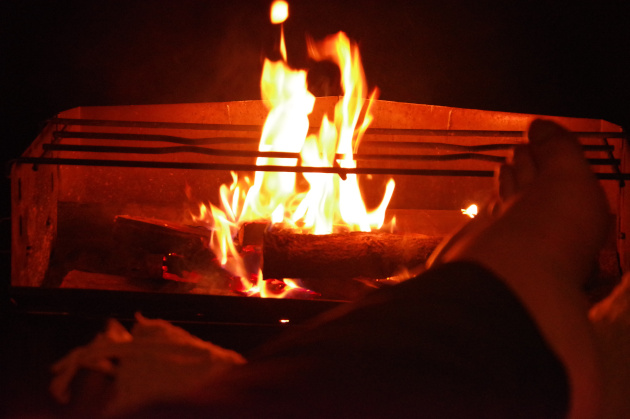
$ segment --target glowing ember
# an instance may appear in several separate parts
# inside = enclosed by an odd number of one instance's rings
[[[370,231],[383,225],[386,209],[394,190],[394,180],[388,182],[381,204],[373,211],[367,211],[361,195],[356,174],[348,174],[344,180],[337,174],[315,173],[303,173],[309,185],[307,190],[297,190],[297,174],[289,172],[256,172],[252,183],[248,178],[240,179],[232,172],[233,182],[231,186],[222,185],[220,189],[221,209],[211,206],[209,211],[203,204],[196,220],[206,220],[212,227],[211,247],[223,267],[242,280],[234,289],[247,295],[259,295],[263,297],[284,297],[291,293],[305,291],[298,283],[286,280],[280,284],[262,280],[262,273],[252,275],[248,273],[232,239],[245,221],[270,220],[275,224],[282,223],[304,233],[329,234],[340,229],[344,231]],[[342,31],[319,42],[308,41],[309,54],[315,61],[328,60],[339,66],[344,95],[336,105],[333,119],[323,118],[318,135],[308,135],[310,114],[315,104],[315,97],[308,91],[306,70],[294,70],[288,66],[283,32],[281,32],[280,47],[283,59],[275,62],[265,60],[261,81],[261,96],[269,111],[259,143],[259,151],[299,153],[303,166],[355,168],[356,164],[353,155],[372,119],[370,108],[378,93],[375,89],[367,100],[368,91],[358,49]],[[277,1],[272,4],[271,23],[282,23],[288,16],[287,2]],[[256,161],[256,165],[295,166],[299,163],[297,158],[261,158]]]
[[[285,1],[279,0],[273,2],[271,8],[270,15],[270,19],[273,24],[279,24],[284,22],[288,17],[288,3]]]
[[[288,17],[288,2],[280,0],[275,0],[272,4],[270,12],[270,19],[273,24],[281,24],[280,50],[282,57],[285,62],[287,61],[287,56],[286,45],[284,35],[284,30],[282,24]]]
[[[464,209],[461,210],[463,214],[467,215],[471,218],[474,218],[478,213],[478,209],[477,205],[473,204],[474,205],[470,205],[468,208]]]

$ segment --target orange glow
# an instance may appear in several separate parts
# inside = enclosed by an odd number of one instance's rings
[[[377,95],[376,89],[367,100],[367,87],[358,49],[342,31],[317,43],[309,40],[308,44],[310,56],[317,61],[330,60],[339,66],[341,73],[341,82],[344,93],[342,100],[335,106],[334,121],[329,121],[326,116],[322,122],[319,135],[316,141],[319,153],[315,152],[315,145],[303,149],[302,157],[307,165],[332,167],[335,163],[344,168],[357,168],[353,154],[357,149],[364,133],[372,119],[371,106]],[[369,231],[380,228],[384,222],[385,212],[394,190],[394,181],[390,179],[381,203],[375,211],[368,212],[361,197],[357,175],[348,174],[346,180],[341,180],[339,176],[326,174],[304,174],[311,185],[308,198],[311,204],[305,214],[308,218],[308,211],[319,212],[311,218],[313,223],[307,221],[306,226],[312,228],[314,234],[327,234],[332,232],[331,224],[343,224],[351,230]],[[362,123],[357,127],[363,108],[365,112]],[[343,156],[334,162],[334,152]],[[329,212],[322,215],[322,210]]]
[[[233,240],[243,223],[262,220],[296,229],[301,233],[328,234],[338,231],[369,231],[380,228],[384,224],[385,212],[394,190],[394,182],[390,179],[385,189],[381,204],[373,211],[366,210],[355,174],[348,174],[344,180],[337,174],[315,173],[302,173],[303,178],[309,183],[298,190],[296,172],[255,172],[253,183],[246,178],[240,179],[234,172],[232,186],[222,185],[220,189],[221,210],[211,205],[209,210],[202,204],[197,219],[210,218],[212,227],[211,247],[223,267],[242,280],[236,288],[247,295],[259,295],[263,297],[282,298],[297,290],[303,290],[298,283],[286,279],[281,284],[263,280],[261,272],[247,273]],[[261,80],[261,96],[269,111],[263,129],[258,150],[300,154],[302,166],[356,168],[354,153],[372,119],[371,106],[377,95],[376,89],[369,96],[358,48],[344,33],[340,32],[319,42],[308,40],[309,55],[316,61],[329,60],[339,66],[344,95],[336,104],[332,120],[324,115],[318,134],[309,134],[309,116],[313,110],[316,98],[307,90],[307,71],[288,67],[283,34],[281,39],[282,61],[265,60]],[[299,163],[297,158],[260,158],[256,160],[256,165],[295,166]],[[288,5],[284,2],[274,2],[271,11],[272,23],[282,23],[288,14]]]
[[[477,205],[473,204],[468,207],[469,208],[463,209],[461,210],[463,214],[467,215],[471,218],[474,218],[478,213],[478,209]]]
[[[270,14],[270,19],[273,24],[279,24],[284,22],[288,17],[288,4],[286,1],[278,0],[273,2],[271,7]]]
[[[309,127],[308,115],[313,109],[315,98],[306,88],[306,71],[290,69],[283,61],[273,62],[266,60],[263,69],[261,84],[262,97],[269,108],[269,113],[264,126],[259,146],[259,151],[277,151],[299,153],[303,146]],[[281,204],[286,209],[295,192],[296,174],[288,172],[256,172],[253,186],[249,189],[240,218],[241,221],[251,221],[261,219],[269,219]],[[257,158],[256,165],[265,165],[294,166],[298,163],[296,158],[261,158]],[[282,220],[285,216],[276,215],[276,219]]]
[[[287,59],[287,55],[283,24],[288,17],[288,2],[280,0],[275,0],[272,4],[270,12],[270,19],[273,24],[280,24],[280,50],[282,58],[286,63]]]

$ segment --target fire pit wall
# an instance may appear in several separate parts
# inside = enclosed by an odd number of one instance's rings
[[[232,151],[255,151],[267,110],[261,101],[139,106],[82,107],[62,112],[48,124],[39,136],[12,168],[12,287],[60,287],[74,270],[111,274],[121,255],[113,250],[125,245],[112,235],[114,218],[119,215],[165,220],[178,224],[190,223],[190,212],[197,212],[199,202],[218,202],[220,184],[231,183],[230,167],[243,168],[255,164],[255,158],[199,154],[189,147],[204,147]],[[460,210],[473,203],[482,204],[493,188],[492,172],[510,152],[511,145],[524,141],[522,135],[535,115],[530,115],[381,101],[373,104],[374,119],[359,148],[358,168],[370,172],[359,175],[363,196],[368,206],[377,206],[384,192],[385,184],[391,176],[396,180],[396,188],[388,210],[388,220],[396,216],[395,232],[444,236],[467,220]],[[591,147],[586,153],[600,177],[614,177],[628,165],[628,157],[620,127],[601,120],[560,117],[545,117],[581,134],[581,143]],[[627,271],[630,259],[625,239],[628,218],[625,189],[621,180],[601,180],[606,191],[615,220],[606,262]],[[337,97],[318,98],[310,119],[311,127],[318,127],[324,114],[332,114]],[[140,154],[133,147],[179,147],[164,154]],[[100,288],[98,281],[78,287]]]

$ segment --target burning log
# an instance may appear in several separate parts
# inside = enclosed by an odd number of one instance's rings
[[[339,279],[370,278],[387,278],[406,268],[412,268],[424,263],[443,238],[417,234],[397,234],[378,232],[356,232],[326,235],[297,234],[288,230],[279,229],[265,232],[263,239],[263,277],[268,278],[291,278],[314,279],[334,278]]]
[[[208,247],[209,237],[208,229],[177,224],[169,221],[122,215],[115,217],[114,230],[114,236],[119,246],[116,261],[119,266],[118,274],[134,279],[161,279],[184,283],[196,284],[198,288],[216,289],[220,282],[226,290],[229,276],[216,262],[215,256]]]

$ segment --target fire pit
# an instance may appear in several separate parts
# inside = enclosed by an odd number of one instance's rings
[[[357,168],[340,168],[254,166],[253,158],[265,154],[255,150],[266,111],[262,101],[249,102],[76,108],[57,115],[13,167],[13,220],[12,287],[106,289],[110,290],[235,295],[227,277],[219,275],[210,260],[214,257],[205,245],[211,233],[193,226],[190,215],[205,197],[218,205],[219,187],[230,182],[232,170],[242,176],[258,171],[327,172],[341,176],[357,173],[366,204],[379,201],[388,179],[393,178],[397,186],[385,215],[395,236],[401,240],[419,234],[434,238],[443,237],[467,220],[461,210],[473,203],[481,203],[491,189],[494,170],[515,144],[523,141],[523,132],[534,116],[528,115],[378,101],[373,104],[374,121],[356,155]],[[617,220],[616,245],[613,250],[624,270],[629,262],[623,234],[626,225],[623,169],[627,159],[620,128],[604,121],[569,118],[551,118],[579,134],[587,155],[606,191]],[[194,255],[208,265],[203,275],[219,277],[228,283],[204,282],[190,278],[185,265]],[[324,270],[314,275],[307,269],[303,277],[314,277],[331,289],[338,278],[352,276],[338,269]],[[314,122],[333,109],[338,97],[318,98],[311,117]],[[290,277],[299,271],[299,266],[286,266]],[[418,247],[418,242],[410,242],[399,249]],[[380,270],[371,279],[386,279]],[[177,255],[185,255],[189,260],[179,260]]]
[[[55,116],[32,145],[13,166],[13,225],[12,286],[16,288],[79,289],[209,296],[255,296],[296,299],[351,300],[374,288],[403,280],[422,266],[439,242],[465,222],[473,204],[483,204],[491,193],[495,169],[521,141],[533,115],[528,115],[378,101],[376,91],[368,92],[358,49],[342,32],[318,42],[308,41],[310,59],[331,62],[340,68],[339,96],[316,98],[308,89],[306,71],[289,68],[283,31],[280,25],[279,61],[265,60],[261,82],[262,101],[193,104],[74,108]],[[604,276],[617,279],[628,262],[625,240],[625,168],[627,158],[620,127],[600,120],[559,117],[553,119],[578,134],[590,161],[602,181],[617,220],[617,233],[599,264]],[[281,25],[287,14],[273,15],[272,22]]]

